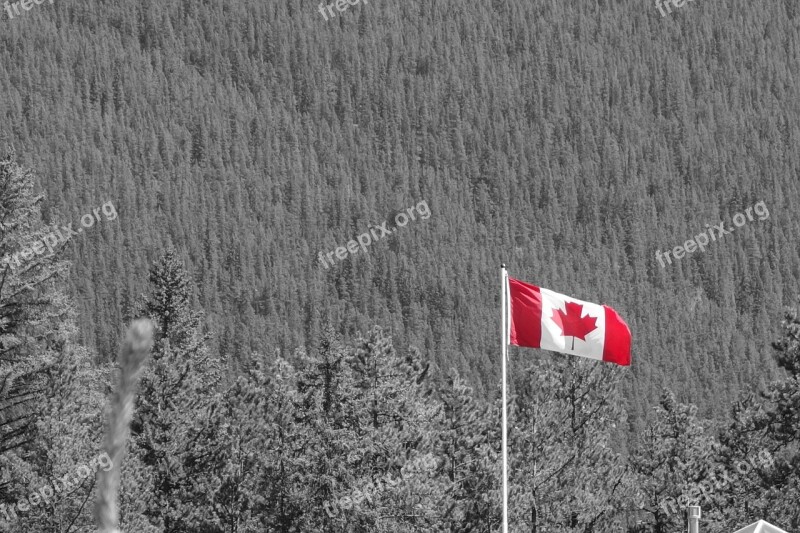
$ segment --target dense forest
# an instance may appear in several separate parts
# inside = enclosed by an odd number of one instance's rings
[[[202,312],[192,306],[192,277],[171,249],[148,269],[148,290],[131,313],[151,319],[157,333],[133,418],[127,459],[121,467],[120,519],[125,532],[327,532],[498,531],[499,522],[499,401],[482,399],[456,370],[444,370],[414,347],[400,351],[382,328],[374,327],[348,344],[328,325],[311,351],[300,348],[287,357],[257,357],[233,376],[220,356],[211,350]],[[755,395],[747,394],[729,408],[729,420],[719,423],[702,419],[695,406],[682,403],[666,389],[628,451],[615,445],[628,419],[620,385],[630,372],[602,363],[550,355],[514,375],[510,407],[511,524],[523,531],[666,533],[683,527],[686,503],[702,502],[709,531],[723,533],[756,515],[800,527],[797,441],[800,437],[800,314],[793,308],[785,317],[782,336],[773,346],[775,362],[786,374]],[[3,343],[0,454],[3,531],[95,532],[90,503],[96,486],[91,471],[116,466],[97,450],[113,365],[98,363],[90,351],[79,346],[64,281],[64,261],[48,255],[19,270],[5,269],[2,298]],[[8,158],[0,162],[0,188],[7,243],[35,236],[42,226],[29,173]]]
[[[483,2],[466,9],[454,0],[360,5],[325,23],[312,2],[113,2],[45,4],[19,18],[1,21],[0,138],[12,144],[46,196],[42,209],[45,222],[67,224],[106,201],[114,201],[120,218],[70,243],[70,292],[75,299],[82,344],[111,359],[125,319],[146,284],[145,269],[171,245],[189,266],[219,354],[231,366],[245,365],[256,352],[274,356],[314,347],[327,323],[349,339],[377,323],[390,330],[400,346],[416,345],[441,366],[457,368],[483,396],[492,396],[497,384],[498,263],[505,261],[514,277],[617,308],[635,331],[633,377],[624,384],[631,409],[647,410],[662,383],[717,416],[741,389],[765,384],[776,372],[767,347],[783,311],[799,291],[800,258],[792,241],[800,222],[790,215],[798,190],[797,32],[794,3],[770,1],[757,9],[742,1],[706,0],[665,19],[639,2]],[[433,215],[327,271],[316,257],[424,199]],[[762,200],[772,215],[663,270],[654,252],[672,247]]]
[[[517,278],[617,309],[633,332],[633,366],[618,370],[533,350],[510,350],[513,523],[525,531],[613,531],[666,533],[683,527],[682,506],[701,496],[710,529],[721,533],[761,517],[799,528],[798,502],[798,321],[795,306],[800,289],[798,155],[798,5],[792,0],[694,2],[664,17],[649,3],[620,0],[553,2],[511,0],[466,4],[451,0],[359,3],[327,21],[308,0],[45,2],[11,19],[0,10],[0,259],[27,252],[19,263],[3,261],[0,300],[0,502],[13,506],[49,479],[63,476],[96,459],[120,340],[132,318],[149,316],[158,331],[136,410],[121,492],[124,531],[497,531],[498,524],[500,262]],[[90,531],[92,482],[90,477],[11,521],[0,506],[0,523],[6,531]],[[326,267],[318,259],[424,201],[430,213]],[[662,267],[657,256],[720,223],[733,229],[735,216],[760,203],[769,213]],[[50,256],[26,251],[70,223],[77,230]],[[690,494],[715,475],[724,481],[711,495]],[[93,228],[80,223],[95,211]]]

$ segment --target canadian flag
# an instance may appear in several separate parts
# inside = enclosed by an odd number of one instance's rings
[[[518,346],[545,349],[609,362],[624,366],[630,366],[631,331],[618,313],[609,307],[579,300],[508,277],[509,344]]]

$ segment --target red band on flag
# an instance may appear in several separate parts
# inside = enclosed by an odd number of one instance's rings
[[[510,344],[524,347],[539,348],[541,341],[541,326],[542,304],[539,287],[525,283],[509,277],[508,280],[509,284],[510,334]]]
[[[613,309],[604,305],[605,313],[605,340],[603,348],[603,361],[615,363],[622,366],[630,366],[631,357],[630,353],[631,345],[631,332],[627,325]]]

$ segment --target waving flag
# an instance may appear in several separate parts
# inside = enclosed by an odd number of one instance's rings
[[[630,366],[631,333],[627,325],[612,308],[576,299],[508,277],[509,344],[518,346],[545,349],[609,362],[624,366]]]
[[[502,350],[502,500],[502,533],[508,533],[508,464],[507,375],[508,345],[545,349],[609,362],[624,366],[630,366],[631,333],[627,325],[613,309],[609,307],[579,300],[511,278],[507,274],[505,264],[501,264],[500,288],[501,296],[501,309],[500,334]]]

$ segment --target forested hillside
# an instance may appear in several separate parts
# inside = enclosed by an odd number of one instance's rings
[[[621,383],[635,418],[650,410],[665,384],[710,415],[722,416],[739,389],[766,383],[776,370],[768,351],[784,309],[800,291],[796,204],[798,197],[798,9],[794,0],[753,3],[736,0],[697,1],[663,18],[651,4],[631,1],[557,2],[441,0],[360,4],[326,22],[311,1],[76,1],[46,3],[0,25],[0,138],[15,148],[20,163],[33,169],[47,222],[65,224],[112,200],[120,216],[72,239],[65,251],[73,263],[70,281],[82,341],[110,361],[124,322],[147,286],[146,268],[170,246],[176,247],[193,277],[217,353],[230,374],[255,359],[315,348],[327,324],[349,339],[377,324],[385,326],[401,349],[413,344],[442,368],[457,368],[481,394],[492,398],[498,391],[499,262],[506,261],[513,276],[581,298],[610,304],[624,316],[634,333],[633,375]],[[430,206],[431,218],[414,222],[363,252],[324,269],[316,258],[423,200]],[[671,248],[763,200],[771,214],[662,269],[654,252]],[[540,354],[513,350],[511,372],[523,372]]]
[[[730,533],[759,518],[800,529],[800,272],[798,203],[800,163],[800,9],[794,0],[695,0],[664,14],[652,3],[627,0],[356,1],[327,6],[309,0],[24,2],[0,9],[0,522],[0,533],[105,533],[496,533],[503,521],[502,437],[508,435],[509,530],[539,533],[672,533],[686,527],[685,506],[702,504],[704,533]],[[511,349],[508,404],[500,402],[500,263],[517,279],[618,311],[633,332],[633,364],[626,368],[538,350]],[[599,328],[597,313],[582,317],[575,302],[557,321],[582,321],[571,337]]]

